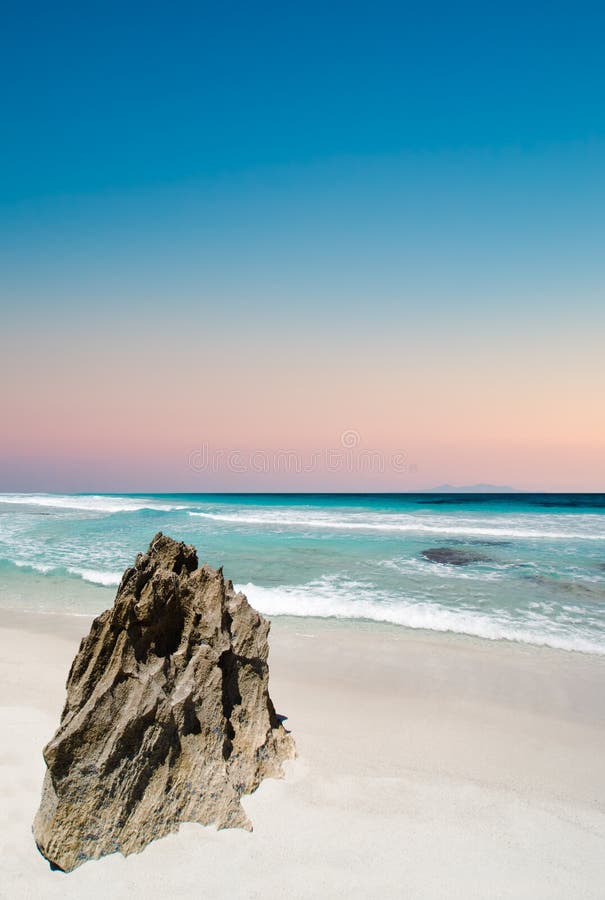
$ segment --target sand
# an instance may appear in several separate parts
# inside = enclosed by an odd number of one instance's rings
[[[310,620],[274,620],[271,639],[271,694],[296,738],[300,758],[288,765],[284,781],[268,781],[243,802],[254,823],[254,832],[223,831],[191,825],[126,859],[117,855],[86,864],[69,875],[51,871],[32,843],[31,824],[39,799],[44,767],[40,749],[56,729],[63,701],[65,676],[89,620],[83,617],[31,615],[0,613],[0,786],[3,799],[0,826],[0,896],[10,898],[156,897],[269,898],[287,897],[524,898],[604,898],[605,894],[605,658],[505,643],[387,628],[356,626]]]

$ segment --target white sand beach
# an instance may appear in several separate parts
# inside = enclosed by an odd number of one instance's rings
[[[31,823],[39,801],[44,768],[41,750],[58,725],[68,667],[90,622],[89,618],[2,612],[0,620],[0,761],[2,797],[0,896],[8,898],[165,897],[262,898],[294,897],[521,898],[603,898],[605,887],[605,657],[400,629],[343,625],[313,620],[274,620],[271,636],[271,695],[295,736],[299,758],[288,765],[284,781],[267,781],[244,801],[255,831],[221,831],[192,824],[127,859],[117,855],[83,865],[69,875],[51,871],[33,843]]]

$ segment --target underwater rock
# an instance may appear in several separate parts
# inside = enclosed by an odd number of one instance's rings
[[[474,550],[470,550],[459,547],[439,547],[437,548],[429,548],[420,552],[423,557],[431,562],[447,565],[462,566],[478,562],[484,562],[489,560],[486,555]]]

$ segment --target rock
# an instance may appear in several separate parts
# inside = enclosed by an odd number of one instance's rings
[[[264,777],[282,777],[282,761],[295,755],[294,743],[275,712],[268,691],[268,624],[218,571],[205,564],[199,568],[195,549],[158,533],[146,554],[139,554],[133,567],[125,570],[113,607],[95,619],[73,662],[67,681],[67,698],[57,733],[43,750],[47,768],[40,807],[32,826],[37,845],[52,867],[68,871],[90,859],[120,850],[124,855],[142,850],[149,842],[179,829],[180,822],[214,823],[218,828],[239,827],[251,830],[251,824],[240,803],[240,795],[254,791]]]
[[[421,555],[426,559],[432,562],[447,565],[462,566],[477,562],[483,562],[488,561],[488,557],[483,554],[476,551],[455,547],[439,547],[437,548],[431,548],[421,551]]]

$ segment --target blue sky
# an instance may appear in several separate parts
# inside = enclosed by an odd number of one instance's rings
[[[603,42],[605,15],[602,4],[305,3],[148,3],[24,4],[10,2],[4,6],[1,56],[4,118],[2,196],[7,200],[165,184],[261,167],[291,165],[341,157],[455,150],[527,151],[552,144],[600,141],[603,135]]]
[[[509,414],[516,454],[523,450],[523,434],[513,413],[520,384],[534,385],[542,404],[561,402],[561,378],[570,372],[569,410],[589,409],[602,377],[598,359],[604,330],[605,70],[603,59],[605,8],[597,4],[388,4],[382,3],[264,4],[5,4],[0,52],[0,76],[3,87],[0,193],[4,384],[23,366],[31,374],[12,389],[10,408],[34,417],[40,380],[54,379],[64,401],[38,433],[22,432],[34,462],[74,424],[74,398],[64,386],[81,378],[74,348],[86,346],[89,360],[110,366],[122,333],[135,334],[157,349],[173,330],[187,343],[220,335],[263,384],[280,374],[266,362],[281,344],[299,364],[299,382],[316,385],[319,365],[327,379],[354,362],[369,381],[383,371],[388,411],[395,401],[387,386],[399,377],[420,404],[428,377],[421,360],[430,359],[436,376],[448,381],[454,366],[462,386],[471,383],[482,360],[501,360],[497,393]],[[591,461],[605,443],[602,425],[588,418],[574,427]],[[89,412],[111,417],[112,401],[101,376],[87,386]],[[369,412],[359,398],[359,414],[369,442],[386,439]],[[343,427],[353,427],[358,381],[333,401],[351,410]],[[196,392],[191,366],[169,368],[177,387]],[[472,470],[470,480],[510,481],[517,472]],[[416,410],[405,407],[399,413],[415,422],[420,447],[429,444]],[[436,481],[456,481],[456,472],[434,465]],[[545,419],[541,440],[562,438]],[[131,374],[120,368],[124,380],[139,384],[138,359]],[[236,414],[229,387],[224,389],[224,409]],[[289,387],[311,405],[311,389]],[[271,419],[270,407],[259,409],[259,423]],[[418,366],[403,372],[402,354]],[[510,378],[516,353],[520,381]],[[591,464],[590,477],[596,484],[602,473]],[[68,468],[56,478],[68,484]],[[294,423],[284,425],[296,441]]]

